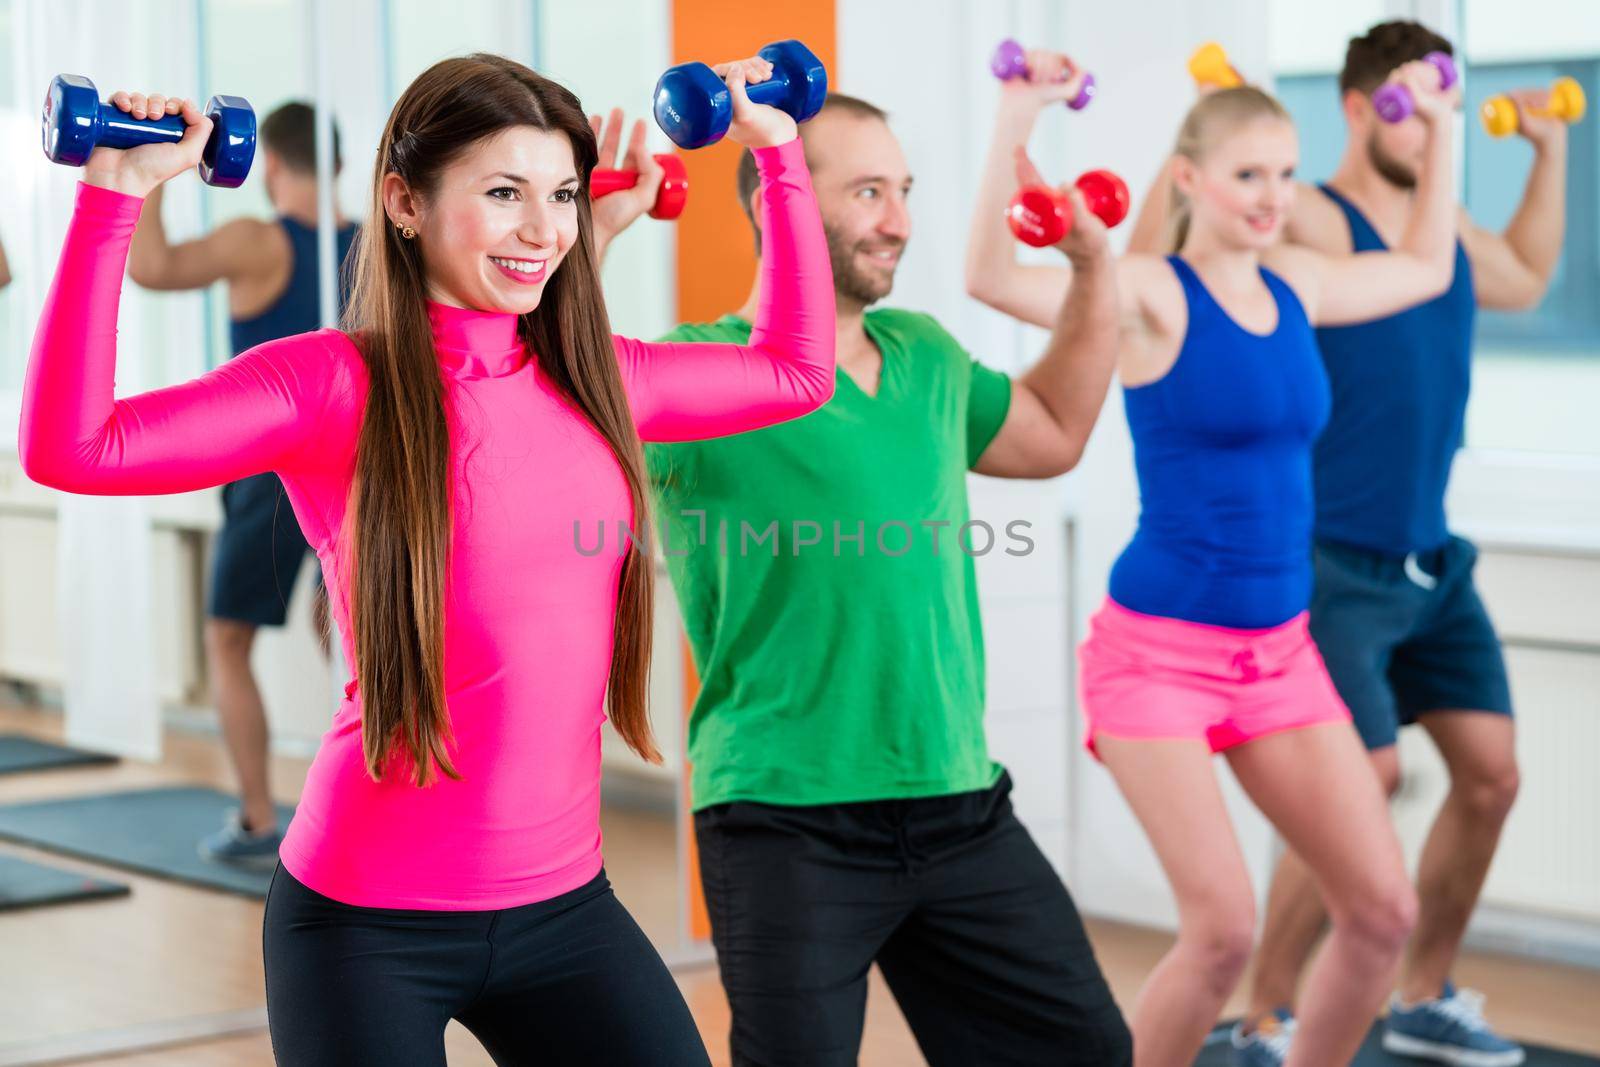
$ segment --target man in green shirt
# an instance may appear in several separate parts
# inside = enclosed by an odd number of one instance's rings
[[[837,298],[838,379],[834,399],[814,415],[754,433],[648,448],[661,539],[702,682],[689,725],[695,829],[713,938],[731,1009],[734,1064],[855,1064],[860,1045],[869,965],[877,961],[930,1064],[1090,1063],[1104,1067],[1130,1061],[1130,1040],[1064,886],[1010,808],[1008,775],[986,752],[982,636],[972,557],[994,551],[1022,555],[1033,547],[1022,522],[997,529],[969,520],[966,472],[1041,479],[1067,472],[1079,458],[1109,386],[1118,328],[1113,268],[1103,228],[1077,203],[1077,224],[1062,246],[1080,274],[1040,364],[1015,381],[974,361],[930,315],[869,307],[887,295],[910,232],[908,165],[881,109],[836,93],[802,133],[829,244]],[[677,327],[668,340],[747,341],[758,295],[717,322]],[[738,191],[760,239],[754,163],[745,153]]]

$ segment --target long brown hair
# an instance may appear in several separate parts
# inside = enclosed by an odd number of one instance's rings
[[[1293,121],[1286,109],[1271,95],[1253,86],[1241,86],[1214,91],[1200,98],[1190,109],[1181,125],[1173,154],[1200,163],[1207,151],[1230,133],[1249,122],[1265,117]],[[1180,253],[1188,235],[1192,210],[1188,199],[1173,181],[1171,188],[1168,221],[1170,255]]]
[[[567,135],[584,190],[578,198],[578,239],[547,283],[539,308],[520,318],[519,334],[544,373],[608,443],[630,487],[634,529],[649,529],[642,449],[624,392],[599,282],[587,187],[598,153],[585,113],[573,93],[517,63],[494,55],[476,54],[437,62],[409,85],[391,112],[378,149],[372,189],[373,206],[357,255],[348,327],[364,358],[370,383],[356,461],[351,530],[354,552],[351,598],[356,670],[363,701],[363,746],[368,773],[377,780],[398,760],[417,786],[432,782],[436,771],[458,778],[449,751],[451,732],[444,685],[444,609],[452,524],[449,439],[444,389],[426,308],[426,268],[416,241],[404,240],[385,212],[382,189],[386,174],[396,173],[425,204],[444,168],[475,144],[510,127],[527,126]],[[647,700],[653,593],[651,561],[629,540],[620,576],[606,711],[621,738],[645,759],[660,761],[649,727]]]

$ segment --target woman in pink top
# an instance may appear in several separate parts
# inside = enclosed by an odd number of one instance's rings
[[[116,316],[127,248],[145,193],[197,163],[211,125],[189,101],[118,93],[116,102],[134,115],[181,113],[191,127],[181,144],[97,151],[90,160],[30,361],[19,442],[24,467],[35,481],[76,493],[141,494],[191,491],[274,470],[323,566],[353,677],[309,773],[265,911],[268,1012],[276,1056],[291,1065],[444,1064],[444,1025],[459,1018],[500,1062],[705,1063],[705,1052],[670,974],[611,892],[602,868],[599,825],[600,731],[605,717],[642,757],[656,759],[645,708],[651,617],[651,560],[631,542],[602,553],[578,551],[577,529],[647,529],[641,443],[731,435],[804,415],[832,395],[834,304],[825,240],[792,118],[749,101],[742,87],[771,73],[759,58],[721,68],[736,104],[730,137],[754,150],[763,181],[762,305],[749,345],[649,344],[611,335],[598,280],[587,185],[597,145],[573,94],[507,59],[478,55],[441,62],[420,76],[398,100],[378,148],[371,217],[360,246],[351,330],[325,330],[265,344],[186,384],[114,401]]]

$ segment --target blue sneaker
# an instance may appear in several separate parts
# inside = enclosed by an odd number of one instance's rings
[[[1521,1047],[1495,1033],[1483,1017],[1484,995],[1472,990],[1457,990],[1453,983],[1447,983],[1441,997],[1406,1007],[1396,997],[1391,1000],[1382,1045],[1388,1052],[1464,1067],[1516,1067],[1524,1062],[1525,1054]]]
[[[277,828],[258,832],[246,830],[242,824],[240,813],[235,809],[228,813],[222,828],[199,841],[198,850],[202,858],[212,861],[250,867],[272,868],[276,865],[282,834]]]
[[[1243,1030],[1243,1023],[1236,1024],[1232,1032],[1231,1041],[1234,1052],[1233,1061],[1236,1067],[1280,1067],[1285,1061],[1296,1026],[1295,1018],[1287,1009],[1279,1008],[1259,1022],[1255,1030],[1247,1034]]]

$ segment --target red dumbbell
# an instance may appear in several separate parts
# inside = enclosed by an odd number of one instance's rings
[[[1072,228],[1072,210],[1070,202],[1062,191],[1043,185],[1029,185],[1020,190],[1009,205],[1006,214],[1008,224],[1016,238],[1034,247],[1045,247],[1058,243]],[[1121,178],[1106,169],[1085,172],[1075,182],[1089,210],[1108,227],[1114,227],[1126,218],[1130,208],[1130,198],[1127,186]]]
[[[658,154],[653,157],[665,172],[656,199],[648,213],[653,219],[670,220],[680,216],[686,204],[688,189],[686,170],[680,158],[673,154]],[[632,188],[638,183],[638,171],[596,168],[590,175],[591,197],[598,199],[620,190]]]

